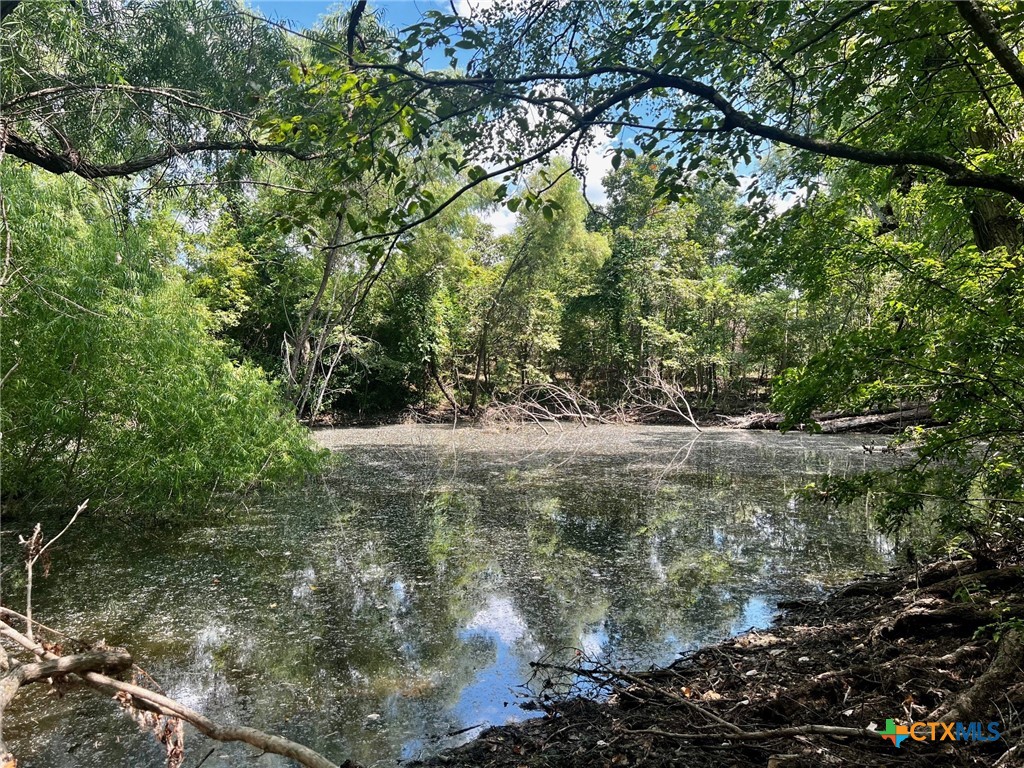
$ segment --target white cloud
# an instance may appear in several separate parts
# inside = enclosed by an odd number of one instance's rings
[[[495,235],[500,235],[509,234],[514,228],[516,223],[517,215],[503,205],[493,207],[478,216],[483,223],[490,225],[493,229]]]
[[[488,596],[486,606],[479,610],[466,625],[466,629],[496,635],[505,643],[510,645],[523,638],[527,635],[528,629],[526,623],[509,597]]]
[[[807,187],[803,186],[795,189],[789,189],[782,192],[777,192],[768,197],[768,201],[776,215],[784,213],[797,205],[806,201],[809,196],[809,191]]]
[[[457,15],[468,18],[480,13],[491,9],[497,5],[497,0],[458,0],[455,9]]]
[[[604,178],[612,169],[612,138],[606,129],[598,129],[594,137],[593,145],[589,150],[583,160],[585,168],[585,178],[584,191],[589,201],[595,206],[606,204],[608,197],[602,182]]]

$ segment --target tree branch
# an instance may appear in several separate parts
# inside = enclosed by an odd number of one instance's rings
[[[393,71],[435,88],[469,87],[494,93],[495,86],[518,86],[547,81],[556,82],[579,82],[609,75],[637,78],[634,82],[614,91],[579,117],[572,133],[585,129],[602,121],[606,112],[628,100],[659,89],[674,90],[696,98],[719,112],[723,116],[722,131],[739,129],[750,135],[820,155],[884,167],[919,166],[939,171],[946,176],[946,183],[952,186],[985,189],[1004,193],[1024,203],[1024,182],[1007,174],[986,173],[973,170],[954,158],[932,151],[873,149],[807,135],[756,120],[748,113],[736,108],[724,94],[713,86],[690,78],[636,67],[620,66],[601,67],[578,72],[542,72],[509,78],[481,77],[460,78],[434,77],[393,65],[360,65],[360,68]],[[518,100],[518,94],[506,91],[500,95],[511,100]]]
[[[804,42],[796,45],[785,52],[784,56],[778,61],[782,62],[788,60],[810,47],[820,42],[836,31],[847,22],[871,9],[876,4],[875,0],[871,1],[855,7],[828,25],[820,32]]]
[[[126,696],[140,707],[168,717],[179,718],[189,723],[206,736],[218,741],[239,741],[266,752],[282,755],[296,761],[307,768],[341,768],[304,745],[248,727],[218,724],[196,711],[172,699],[137,685],[123,682],[92,671],[80,672],[81,679],[90,687],[113,696]],[[57,660],[61,658],[48,651],[6,623],[0,620],[0,635],[8,638],[24,648],[47,660]]]
[[[130,655],[123,650],[86,652],[34,663],[22,664],[9,657],[4,649],[2,657],[4,661],[3,669],[8,670],[0,679],[0,766],[16,766],[16,761],[4,742],[2,734],[2,721],[6,708],[13,700],[22,686],[60,675],[93,673],[103,671],[120,672],[130,667],[132,663]]]
[[[301,160],[315,159],[316,155],[306,155],[283,145],[265,144],[249,140],[221,141],[197,141],[166,145],[163,150],[119,163],[95,164],[85,159],[75,150],[59,153],[34,142],[22,138],[12,131],[6,131],[3,149],[5,153],[57,175],[72,173],[86,179],[94,179],[114,177],[126,177],[159,165],[173,158],[208,152],[248,150],[254,152],[282,154]]]
[[[955,3],[957,10],[1010,77],[1024,96],[1024,63],[1010,47],[991,18],[977,0],[964,0]]]
[[[103,672],[116,673],[128,669],[132,663],[132,658],[126,651],[120,650],[85,652],[34,663],[18,664],[7,674],[0,678],[0,714],[12,700],[21,686],[41,681],[54,676],[72,674],[82,674],[90,672]]]

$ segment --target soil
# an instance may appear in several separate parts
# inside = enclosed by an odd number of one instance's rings
[[[584,679],[601,692],[583,697],[541,697],[545,718],[485,730],[478,739],[417,765],[425,767],[522,768],[648,766],[799,768],[814,766],[993,766],[1008,768],[1024,766],[1024,716],[1024,568],[1021,548],[994,556],[947,560],[857,581],[820,602],[787,603],[773,627],[698,650],[666,668],[631,673],[608,669],[583,658],[566,668],[536,664],[536,672],[545,691]],[[984,733],[989,722],[997,722],[1002,738],[987,742],[930,739],[930,726],[914,731],[926,740],[905,739],[899,748],[878,734],[889,718],[907,726],[912,721],[980,721]]]

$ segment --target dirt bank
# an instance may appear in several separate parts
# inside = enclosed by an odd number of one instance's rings
[[[543,702],[546,718],[490,729],[475,741],[418,765],[493,768],[652,766],[797,768],[804,766],[1024,766],[1021,708],[1024,704],[1024,600],[1021,549],[992,560],[948,560],[853,583],[824,601],[786,605],[774,627],[699,650],[665,669],[631,673],[606,669],[583,659],[567,668],[537,665],[540,684],[584,678],[607,696],[601,703],[581,697]],[[917,727],[914,734],[927,740],[904,739],[899,748],[870,729],[885,729],[887,721],[979,721],[986,736],[988,722],[998,722],[999,740],[930,740],[930,726]]]

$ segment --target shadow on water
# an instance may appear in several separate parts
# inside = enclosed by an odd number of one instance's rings
[[[112,535],[97,524],[82,525],[54,558],[54,573],[36,592],[39,619],[84,638],[128,647],[171,695],[217,719],[249,723],[306,742],[339,762],[347,757],[372,767],[426,754],[472,736],[471,726],[522,719],[530,661],[546,656],[569,659],[577,652],[631,666],[663,664],[700,644],[770,622],[777,599],[804,596],[887,562],[888,544],[872,531],[870,508],[838,510],[796,500],[795,491],[817,473],[854,473],[885,460],[865,453],[858,438],[692,431],[672,428],[601,428],[507,433],[420,426],[338,431],[320,437],[342,454],[335,472],[301,490],[269,496],[223,527],[196,526],[161,536]],[[56,703],[36,691],[24,696],[5,729],[24,766],[162,766],[162,751],[107,702],[79,691]],[[219,746],[205,767],[250,765],[254,758],[242,747]],[[191,763],[210,748],[192,733]],[[265,754],[256,765],[286,765],[286,761]]]

